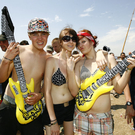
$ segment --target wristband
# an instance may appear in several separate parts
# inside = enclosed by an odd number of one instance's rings
[[[130,68],[126,68],[126,71],[131,70],[133,69]]]
[[[134,103],[127,101],[126,104],[128,106],[132,105]]]
[[[13,60],[7,58],[3,56],[3,58],[8,60],[11,61]]]
[[[57,120],[53,123],[48,124],[48,126],[54,125],[57,124]]]
[[[55,120],[51,120],[51,122],[56,121],[58,120],[56,118]]]
[[[56,120],[53,124],[52,122],[51,125],[55,125],[57,122]]]

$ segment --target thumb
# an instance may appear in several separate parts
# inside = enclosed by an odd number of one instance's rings
[[[28,94],[28,96],[31,96],[35,94],[31,92],[31,93]]]
[[[80,57],[79,57],[75,59],[75,64],[78,60],[79,62]]]

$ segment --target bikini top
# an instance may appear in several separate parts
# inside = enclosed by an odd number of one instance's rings
[[[86,59],[86,57],[83,64],[83,65],[81,69],[80,76],[81,81],[86,79],[87,77],[88,79],[91,75],[91,71],[90,73],[89,69],[84,66]],[[107,65],[105,69],[104,68],[104,72],[110,71],[109,70],[108,66]],[[98,70],[99,69],[96,69],[93,74]]]
[[[60,86],[66,83],[66,78],[65,77],[60,70],[59,66],[57,70],[53,75],[52,78],[52,83],[55,85]]]
[[[91,76],[91,72],[88,70],[90,69],[88,69],[84,66],[86,59],[86,57],[83,64],[83,65],[81,69],[80,76],[81,81],[87,79],[85,78],[89,78]]]

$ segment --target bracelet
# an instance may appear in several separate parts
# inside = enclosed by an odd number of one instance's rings
[[[51,125],[55,125],[57,122],[57,121],[53,123],[51,123]]]
[[[51,120],[51,122],[56,121],[58,120],[56,118],[55,120]]]
[[[126,71],[129,70],[131,71],[133,69],[129,68],[126,68]]]
[[[3,58],[8,60],[11,61],[13,60],[7,58],[3,56]]]
[[[48,126],[55,125],[57,123],[57,119],[56,122],[48,124]]]

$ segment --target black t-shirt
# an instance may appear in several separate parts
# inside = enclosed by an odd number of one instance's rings
[[[130,89],[131,97],[133,103],[133,107],[135,110],[135,69],[134,67],[131,73],[131,77],[129,85]]]
[[[8,84],[8,80],[9,78],[4,82],[2,84],[2,94],[1,98],[3,101],[3,98],[7,84]],[[11,77],[12,73],[11,73],[9,77]]]

